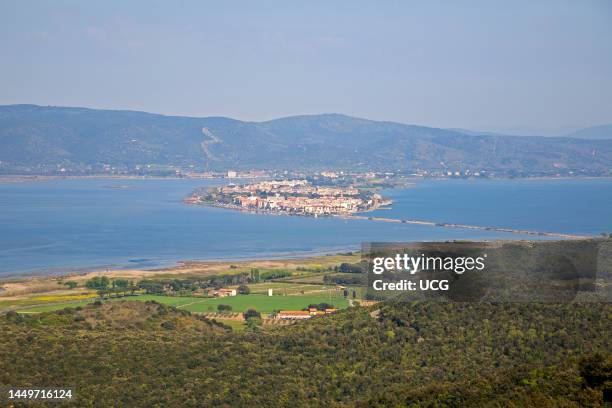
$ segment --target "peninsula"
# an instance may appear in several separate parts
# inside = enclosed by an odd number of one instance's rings
[[[246,184],[231,184],[221,187],[202,188],[195,191],[183,201],[187,204],[212,206],[237,210],[270,214],[313,216],[332,216],[346,219],[363,220],[420,225],[445,228],[455,228],[510,233],[528,236],[551,237],[565,239],[583,239],[594,238],[589,235],[544,231],[539,231],[502,227],[437,222],[429,220],[403,219],[362,215],[358,213],[370,211],[392,204],[391,200],[386,199],[369,189],[357,188],[353,185],[317,185],[305,180],[297,179],[295,180],[277,180]]]
[[[241,210],[294,215],[319,216],[348,215],[359,212],[370,211],[391,203],[389,200],[385,200],[378,194],[365,190],[361,190],[351,186],[317,186],[306,180],[275,180],[249,184],[232,184],[222,187],[217,187],[201,190],[197,190],[184,201],[189,204],[200,204]]]

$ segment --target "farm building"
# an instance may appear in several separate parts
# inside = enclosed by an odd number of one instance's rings
[[[237,294],[237,290],[235,289],[228,289],[222,288],[222,289],[210,291],[209,296],[219,297],[236,296]]]
[[[281,311],[276,315],[276,319],[292,320],[305,319],[311,318],[317,316],[329,314],[336,312],[339,309],[331,308],[325,309],[325,311],[318,310],[317,308],[311,307],[308,311],[302,310]]]
[[[312,317],[309,311],[303,311],[299,310],[301,311],[280,311],[276,316],[277,319],[292,320],[307,319]]]

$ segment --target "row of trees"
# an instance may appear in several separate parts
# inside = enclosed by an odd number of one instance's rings
[[[150,294],[162,294],[168,291],[179,293],[188,294],[199,289],[219,289],[226,286],[233,285],[238,285],[244,291],[249,289],[245,285],[251,282],[249,273],[232,274],[218,275],[203,277],[178,279],[164,280],[156,280],[146,279],[138,282],[138,287]]]
[[[97,290],[101,297],[116,294],[133,294],[138,290],[143,290],[149,294],[164,294],[168,288],[175,292],[191,292],[201,288],[219,288],[219,286],[206,282],[195,282],[191,280],[174,280],[170,281],[156,280],[143,280],[135,284],[131,281],[123,279],[110,279],[107,277],[103,276],[101,277],[95,277],[87,281],[85,285],[87,288]],[[246,295],[250,293],[250,288],[245,284],[240,284],[237,289],[238,293]]]
[[[228,286],[238,285],[238,293],[243,294],[249,294],[250,290],[247,284],[287,277],[291,276],[292,272],[284,270],[276,270],[261,272],[256,267],[247,272],[230,274],[216,275],[203,277],[176,279],[145,279],[136,283],[127,279],[117,278],[112,279],[106,276],[96,276],[86,281],[84,287],[106,293],[125,293],[129,292],[133,293],[137,290],[143,290],[149,294],[163,294],[168,292],[172,292],[182,294],[187,294],[202,289],[219,289]],[[72,289],[78,286],[77,281],[69,281],[67,282],[59,282]]]
[[[247,284],[281,277],[290,276],[292,272],[284,271],[275,271],[260,273],[258,269],[252,269],[249,273],[245,272],[233,274],[215,275],[204,277],[164,280],[151,280],[147,279],[140,281],[136,286],[150,294],[161,294],[169,290],[176,293],[183,293],[187,294],[195,291],[199,289],[219,289],[228,286],[238,285],[238,293],[243,294],[249,294],[250,290]]]
[[[342,263],[339,265],[334,266],[334,271],[342,273],[363,273],[367,270],[366,266],[362,263],[357,263],[353,264],[347,263]]]
[[[136,286],[133,281],[128,281],[130,280],[120,278],[112,279],[106,276],[98,276],[90,279],[85,283],[85,287],[91,289],[100,290],[115,289],[120,288],[122,289]]]
[[[102,297],[122,296],[133,295],[140,287],[133,282],[126,279],[119,278],[111,279],[105,276],[98,276],[90,279],[85,283],[85,287],[96,290],[99,297],[104,298]]]

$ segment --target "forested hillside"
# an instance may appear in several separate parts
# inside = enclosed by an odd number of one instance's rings
[[[604,406],[604,393],[609,399],[612,385],[611,324],[612,305],[606,304],[511,304],[414,302],[382,304],[369,308],[356,307],[337,314],[277,329],[257,329],[243,333],[231,333],[224,327],[151,303],[131,318],[124,313],[135,304],[118,302],[110,308],[107,304],[29,317],[10,314],[0,320],[0,386],[73,386],[78,392],[74,406],[156,407],[245,406],[312,406],[333,407],[412,406],[487,407],[496,406],[541,407]]]
[[[440,172],[453,171],[489,172],[506,175],[609,175],[612,171],[612,140],[585,140],[568,138],[528,137],[470,134],[458,131],[388,122],[373,121],[335,114],[296,116],[264,122],[249,122],[217,117],[196,118],[159,115],[141,112],[21,105],[0,106],[0,174],[89,174],[109,172],[128,174],[204,170],[310,170],[333,169],[343,170],[416,171]]]

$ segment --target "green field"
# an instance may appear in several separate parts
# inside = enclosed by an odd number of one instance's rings
[[[234,312],[243,312],[252,307],[260,312],[269,313],[275,310],[299,310],[311,304],[324,303],[330,303],[339,309],[348,307],[348,301],[334,292],[331,297],[327,294],[322,294],[297,296],[268,296],[255,294],[249,295],[240,295],[233,297],[216,298],[184,297],[156,295],[142,295],[111,299],[110,301],[125,300],[136,300],[143,301],[152,300],[192,312],[201,313],[216,311],[219,304],[226,304],[232,306]],[[84,306],[92,301],[84,301],[80,302],[69,302],[46,305],[19,310],[20,313],[35,313],[52,311],[70,307]]]
[[[348,302],[342,297],[332,296],[330,301],[330,295],[279,296],[269,296],[253,294],[254,295],[241,295],[234,297],[200,299],[198,302],[179,308],[193,312],[207,312],[212,310],[216,310],[217,305],[222,304],[232,305],[233,311],[242,312],[250,308],[253,308],[260,312],[269,313],[275,310],[299,310],[311,304],[324,303],[330,303],[339,308],[347,308]]]
[[[317,285],[288,282],[262,282],[248,285],[253,295],[258,293],[267,295],[267,289],[274,289],[274,295],[278,295],[299,294],[301,291],[308,292],[325,290],[334,289],[335,285]]]

